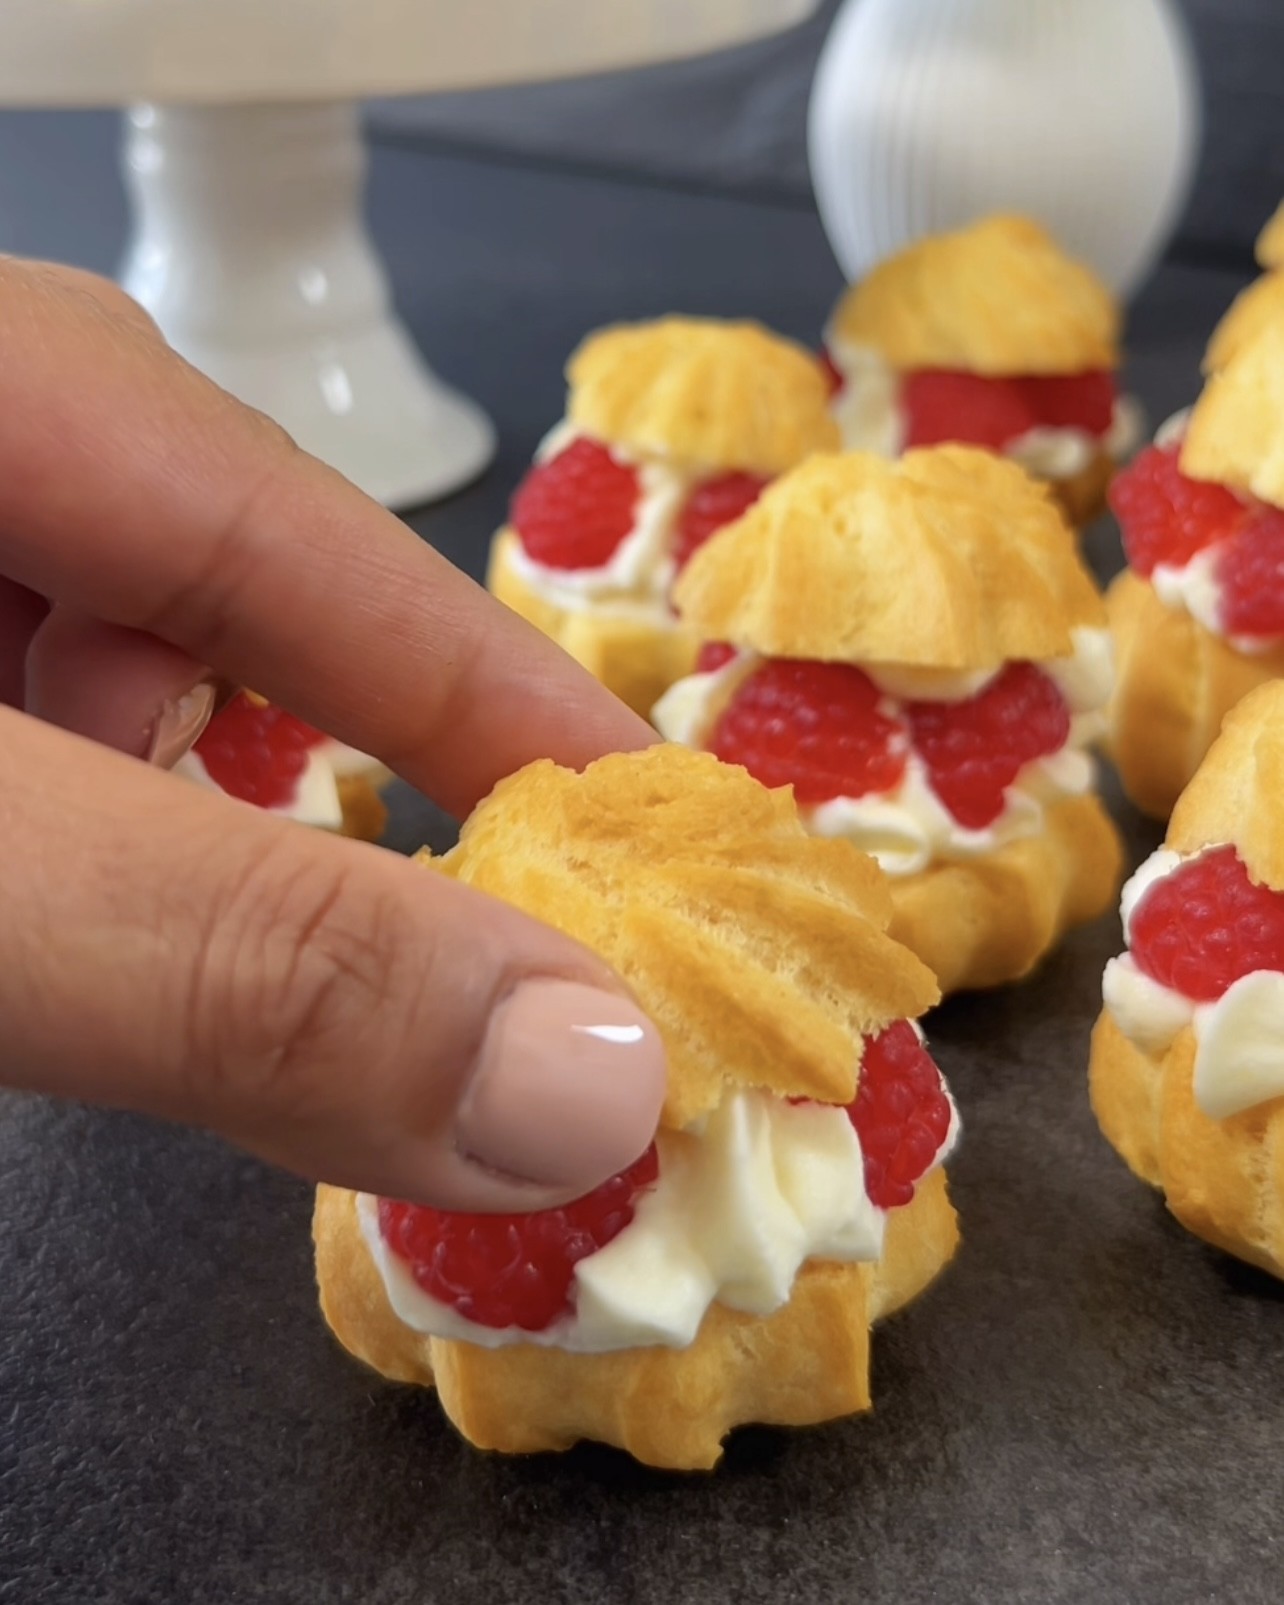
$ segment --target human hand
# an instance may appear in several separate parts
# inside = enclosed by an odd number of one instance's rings
[[[0,259],[0,1083],[197,1122],[313,1178],[457,1209],[536,1209],[578,1195],[625,1166],[650,1142],[663,1096],[664,1058],[658,1035],[605,964],[567,938],[480,894],[377,849],[292,825],[166,775],[209,716],[219,680],[249,685],[342,741],[372,754],[452,811],[463,814],[505,774],[542,755],[573,765],[654,739],[650,730],[551,644],[493,601],[386,512],[171,354],[142,310],[109,283],[75,271]],[[624,1044],[590,1034],[602,1025],[632,1027]]]

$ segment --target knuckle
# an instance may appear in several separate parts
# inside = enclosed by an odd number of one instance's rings
[[[191,998],[187,1032],[189,1062],[205,1080],[200,1091],[224,1105],[234,1103],[241,1114],[273,1119],[307,1114],[325,1093],[327,1069],[359,1052],[377,1030],[386,1031],[400,980],[403,918],[397,897],[367,887],[352,865],[326,862],[326,855],[298,852],[286,826],[275,844],[254,856],[239,875],[230,877],[218,908],[212,912]]]

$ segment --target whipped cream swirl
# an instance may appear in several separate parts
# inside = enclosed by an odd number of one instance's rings
[[[1284,1094],[1284,973],[1262,970],[1251,972],[1235,982],[1214,1002],[1197,1002],[1146,975],[1128,951],[1108,962],[1103,977],[1103,1003],[1124,1036],[1148,1057],[1162,1058],[1182,1030],[1192,1027],[1196,1042],[1193,1088],[1197,1104],[1210,1118],[1219,1120],[1238,1115]],[[1123,888],[1121,910],[1126,944],[1131,948],[1133,915],[1148,891],[1198,854],[1182,855],[1163,847],[1144,862]]]

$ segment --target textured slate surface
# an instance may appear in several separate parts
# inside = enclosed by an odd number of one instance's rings
[[[462,142],[484,149],[515,151],[572,163],[645,171],[659,178],[811,202],[805,145],[806,106],[814,64],[838,0],[826,0],[813,19],[781,36],[699,60],[572,82],[386,103],[375,114],[379,130],[430,142]],[[1180,234],[1180,248],[1199,258],[1246,259],[1253,235],[1284,192],[1284,147],[1277,135],[1284,104],[1284,7],[1276,0],[1177,0],[1191,27],[1207,96],[1207,139],[1192,200]]]
[[[1279,1599],[1284,1308],[1279,1287],[1189,1240],[1103,1145],[1087,1108],[1083,1068],[1102,964],[1119,940],[1113,919],[1075,936],[1029,986],[949,1004],[930,1024],[968,1125],[954,1176],[966,1247],[936,1291],[877,1336],[873,1416],[803,1433],[741,1432],[716,1477],[690,1480],[653,1475],[602,1449],[516,1463],[479,1456],[455,1439],[432,1399],[365,1376],[333,1347],[315,1313],[308,1255],[309,1190],[204,1138],[125,1117],[0,1096],[0,1601],[14,1605],[599,1605],[998,1602],[1269,1601]],[[670,306],[756,312],[801,336],[815,332],[836,282],[816,223],[798,212],[388,153],[376,160],[372,211],[405,308],[441,366],[490,405],[501,427],[502,461],[479,487],[413,522],[474,572],[520,462],[559,407],[559,360],[586,323]],[[0,246],[60,250],[103,266],[120,235],[104,122],[0,117]],[[1135,381],[1157,415],[1189,396],[1202,337],[1236,281],[1172,268],[1143,299],[1133,331]],[[394,837],[408,847],[442,823],[402,790]],[[1120,807],[1135,858],[1156,836]],[[1103,570],[1118,560],[1107,528],[1089,540]]]

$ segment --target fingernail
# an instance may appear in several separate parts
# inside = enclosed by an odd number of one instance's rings
[[[206,728],[217,707],[219,698],[219,683],[207,678],[179,697],[163,702],[153,722],[144,756],[150,764],[165,769],[172,768],[190,749]]]
[[[541,978],[522,982],[493,1016],[457,1116],[455,1141],[463,1154],[490,1169],[547,1186],[589,1190],[635,1161],[653,1138],[665,1092],[666,1056],[657,1028],[628,999],[578,983]]]

